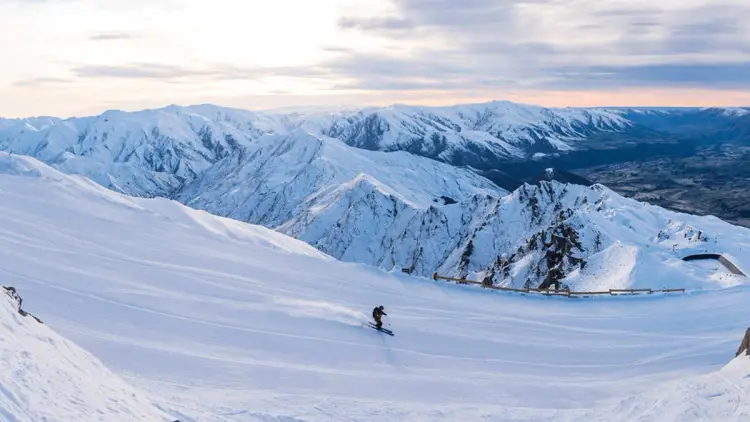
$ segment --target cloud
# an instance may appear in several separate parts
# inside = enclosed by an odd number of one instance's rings
[[[210,75],[211,71],[191,69],[179,66],[175,66],[151,63],[140,63],[142,64],[119,65],[85,65],[73,68],[72,71],[78,76],[84,78],[113,78],[136,79],[174,79],[195,76],[203,76]]]
[[[413,101],[442,103],[504,98],[525,102],[587,104],[611,101],[618,92],[641,92],[640,102],[648,92],[661,92],[660,96],[646,98],[650,104],[664,99],[666,90],[686,101],[695,101],[699,92],[716,103],[750,96],[750,26],[744,21],[750,12],[748,0],[421,0],[331,0],[331,7],[306,6],[305,17],[289,21],[288,7],[294,1],[301,7],[313,2],[298,0],[276,2],[273,10],[231,14],[229,23],[219,9],[197,0],[114,0],[103,2],[76,0],[0,0],[0,16],[10,16],[5,66],[0,66],[0,87],[18,97],[3,97],[8,110],[15,112],[18,101],[28,101],[29,107],[58,100],[60,108],[101,98],[169,103],[182,98],[250,92],[259,95],[245,101],[256,106],[298,101],[313,104],[342,98],[383,103]],[[62,19],[72,24],[65,37],[55,36],[52,24]],[[236,40],[264,40],[237,47]],[[167,12],[171,19],[159,21]]]
[[[35,78],[31,78],[18,81],[14,82],[12,86],[21,87],[27,87],[47,85],[60,84],[67,84],[73,82],[71,79],[60,78],[54,77],[39,77]]]
[[[339,24],[342,28],[355,28],[373,31],[413,30],[427,28],[462,32],[472,27],[485,27],[490,26],[503,32],[501,24],[513,21],[518,15],[519,7],[533,4],[542,5],[555,0],[507,0],[500,2],[493,0],[398,0],[393,2],[399,13],[393,16],[359,18],[355,17],[344,17],[340,19]]]
[[[192,78],[198,78],[216,80],[237,80],[258,79],[273,76],[279,76],[303,78],[315,78],[323,75],[312,68],[298,67],[242,67],[229,64],[216,64],[192,67],[157,63],[135,63],[124,65],[82,65],[74,67],[70,70],[79,78],[108,78],[131,79],[148,79],[166,81],[171,81]]]
[[[380,50],[359,48],[355,44],[325,45],[321,61],[314,66],[245,67],[229,64],[185,65],[158,63],[136,63],[117,65],[79,65],[70,70],[79,78],[145,79],[179,83],[185,80],[261,80],[274,77],[322,80],[328,91],[396,91],[535,90],[543,89],[576,90],[628,87],[670,87],[726,89],[747,88],[750,83],[750,31],[742,19],[750,14],[750,5],[741,0],[709,5],[696,0],[664,0],[659,3],[634,0],[631,6],[616,0],[602,0],[594,5],[586,0],[393,0],[391,12],[380,15],[342,15],[337,24],[342,31],[376,39],[386,47]],[[133,34],[116,32],[93,34],[92,40],[129,39]]]
[[[414,25],[406,19],[389,17],[381,18],[357,19],[344,17],[339,20],[339,26],[344,29],[375,30],[398,30],[413,29]]]
[[[111,33],[103,33],[93,34],[87,38],[91,41],[99,41],[120,40],[124,40],[137,38],[138,36],[130,33],[120,32],[115,32]]]
[[[589,67],[582,70],[575,68],[559,69],[551,71],[557,73],[558,80],[553,83],[546,84],[545,88],[558,88],[565,87],[569,89],[583,88],[594,86],[604,89],[615,87],[693,87],[698,86],[714,89],[750,89],[750,61],[745,62],[726,64],[658,64],[638,66],[601,66]]]
[[[342,54],[321,66],[334,77],[351,81],[342,86],[363,89],[434,89],[442,85],[447,89],[476,88],[483,86],[499,88],[505,87],[598,89],[604,86],[673,86],[703,88],[747,88],[750,83],[750,28],[744,21],[750,14],[750,4],[743,0],[725,0],[720,3],[696,0],[664,0],[660,2],[633,1],[629,4],[613,0],[594,2],[578,0],[394,0],[391,13],[380,16],[344,16],[337,22],[342,30],[374,37],[406,54],[389,53],[375,56],[370,52],[355,51]]]
[[[36,4],[41,4],[46,3],[50,0],[0,0],[0,3],[9,3],[13,4],[14,3],[23,5],[27,4],[31,5]],[[72,1],[70,0],[62,0],[65,1]]]

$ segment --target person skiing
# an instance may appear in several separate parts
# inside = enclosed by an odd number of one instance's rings
[[[383,315],[387,315],[384,311],[384,306],[381,305],[373,309],[372,315],[374,319],[376,322],[376,328],[381,330],[382,326],[382,321],[381,319]]]

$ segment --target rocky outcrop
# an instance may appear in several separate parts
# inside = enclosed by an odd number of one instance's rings
[[[748,328],[743,339],[742,340],[736,354],[736,357],[741,355],[743,352],[747,355],[750,356],[750,328]]]

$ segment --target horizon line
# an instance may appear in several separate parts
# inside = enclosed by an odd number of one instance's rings
[[[495,103],[508,103],[521,106],[538,107],[546,109],[578,109],[582,110],[603,109],[638,109],[642,110],[649,109],[653,110],[664,109],[744,109],[750,111],[750,105],[715,105],[711,106],[699,105],[650,105],[646,106],[632,105],[606,105],[584,106],[546,106],[532,103],[496,99],[485,101],[473,101],[459,102],[440,105],[429,105],[422,103],[396,102],[380,104],[368,104],[354,105],[350,104],[334,105],[318,105],[314,104],[285,106],[269,108],[255,107],[241,107],[221,105],[217,102],[201,102],[181,104],[175,103],[169,103],[161,106],[138,108],[108,108],[98,113],[71,115],[64,117],[46,114],[32,115],[21,117],[5,117],[0,114],[0,120],[17,120],[47,118],[52,118],[62,120],[76,119],[99,116],[111,112],[133,113],[163,110],[174,107],[185,108],[209,106],[213,107],[263,113],[292,113],[301,111],[305,109],[316,109],[321,112],[348,109],[358,110],[386,108],[400,106],[429,108],[433,109],[454,107],[465,105],[483,105]]]

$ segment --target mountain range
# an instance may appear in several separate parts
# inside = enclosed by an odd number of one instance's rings
[[[615,133],[627,130],[633,124],[616,113],[606,111],[567,109],[554,110],[505,102],[438,108],[400,106],[350,111],[274,114],[224,108],[207,105],[184,107],[175,106],[132,113],[109,111],[94,117],[66,119],[44,118],[0,120],[0,149],[33,156],[67,171],[86,175],[111,188],[135,195],[168,195],[218,161],[241,150],[251,142],[265,135],[285,135],[300,131],[319,137],[336,138],[353,147],[376,151],[404,151],[459,166],[469,165],[482,170],[498,170],[496,165],[500,160],[520,159],[574,149],[577,143],[596,133]]]
[[[475,277],[506,286],[590,285],[602,275],[592,270],[601,259],[615,260],[635,272],[638,259],[670,260],[680,257],[669,238],[682,235],[681,248],[705,248],[716,233],[704,228],[714,222],[643,205],[561,169],[536,169],[531,185],[522,182],[529,167],[550,160],[644,144],[679,150],[686,135],[700,128],[704,142],[707,135],[741,141],[749,113],[744,109],[553,109],[502,102],[447,107],[394,106],[330,112],[284,113],[253,112],[207,105],[127,112],[109,111],[94,117],[63,119],[44,117],[0,120],[0,150],[35,157],[64,172],[83,175],[108,188],[134,196],[170,198],[214,214],[263,225],[305,241],[333,257],[426,276],[434,272]],[[607,282],[622,288],[632,284],[629,271]],[[658,255],[642,253],[653,245]]]
[[[95,177],[117,189],[136,195],[162,195],[193,179],[217,161],[235,152],[263,135],[286,135],[298,130],[317,136],[336,138],[356,148],[383,151],[404,151],[462,167],[467,166],[493,180],[501,180],[505,171],[504,189],[514,189],[523,181],[530,162],[536,174],[556,159],[569,169],[587,164],[592,151],[599,153],[604,150],[621,150],[626,147],[664,145],[673,153],[697,142],[747,141],[750,134],[750,110],[741,108],[603,108],[597,109],[549,108],[498,101],[488,103],[438,107],[395,105],[389,107],[300,112],[257,112],[206,105],[184,107],[176,106],[136,112],[108,111],[98,116],[66,119],[39,117],[24,119],[0,119],[0,149],[33,156],[73,172]],[[144,169],[154,174],[143,175]]]

